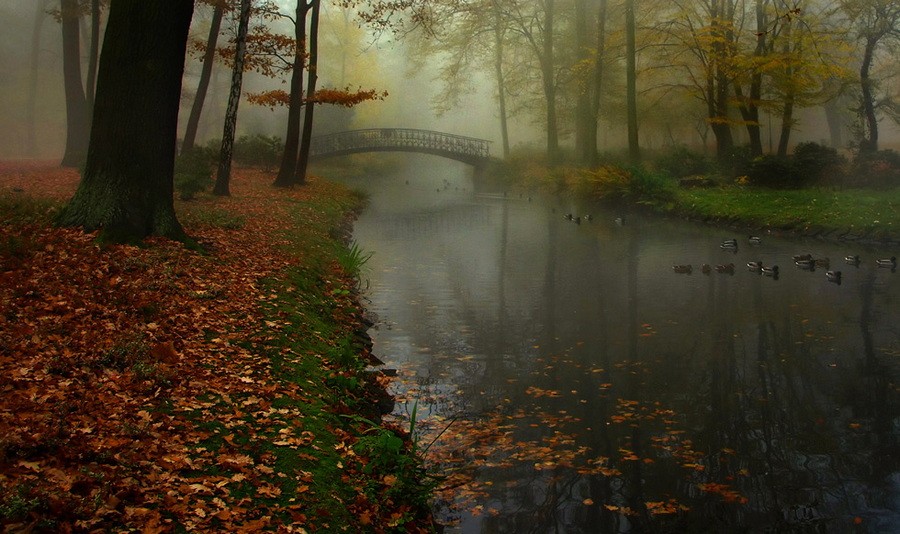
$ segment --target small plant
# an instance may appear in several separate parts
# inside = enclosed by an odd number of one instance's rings
[[[659,169],[673,177],[678,178],[689,176],[708,174],[711,170],[712,166],[708,158],[702,153],[694,152],[683,146],[676,146],[668,153],[660,157],[656,163]]]
[[[362,269],[371,258],[373,254],[372,252],[364,252],[357,242],[354,240],[346,250],[339,254],[338,261],[347,273],[356,278],[360,276]]]
[[[197,194],[206,190],[212,185],[212,179],[211,162],[207,152],[202,149],[193,149],[178,156],[175,163],[174,184],[176,190],[182,200],[192,200]]]

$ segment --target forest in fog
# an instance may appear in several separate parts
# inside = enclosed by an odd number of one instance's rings
[[[307,14],[317,8],[318,91],[358,95],[353,102],[318,99],[314,134],[366,127],[416,127],[492,139],[497,157],[516,150],[545,154],[548,161],[596,165],[604,153],[628,152],[633,159],[678,144],[724,157],[739,148],[753,155],[787,153],[800,141],[812,141],[840,149],[896,149],[900,82],[897,55],[900,33],[900,4],[887,0],[678,0],[670,2],[636,2],[632,0],[390,0],[382,1],[301,2]],[[3,3],[0,37],[0,158],[63,158],[68,129],[87,127],[109,0],[41,0]],[[283,142],[288,118],[287,93],[298,39],[312,42],[311,16],[300,33],[295,23],[301,6],[292,1],[252,1],[237,135],[262,135]],[[196,1],[185,67],[178,137],[183,138],[199,95],[206,97],[194,127],[198,144],[221,138],[237,34],[239,0]],[[208,89],[201,90],[204,62],[210,63]],[[210,42],[217,52],[205,59]]]

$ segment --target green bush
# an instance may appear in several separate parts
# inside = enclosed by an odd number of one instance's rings
[[[671,204],[675,198],[676,184],[669,176],[640,167],[629,168],[631,179],[628,184],[628,196],[640,204],[663,207]]]
[[[747,177],[751,185],[774,188],[796,188],[800,186],[800,176],[795,161],[791,158],[772,155],[763,155],[750,161],[744,173]]]
[[[705,155],[700,153],[694,152],[683,146],[675,146],[667,153],[657,159],[656,164],[658,168],[673,177],[678,178],[689,176],[708,174],[712,169],[711,163]]]
[[[276,136],[267,136],[260,134],[244,135],[237,139],[234,145],[233,157],[235,162],[245,165],[257,167],[262,167],[266,172],[270,171],[278,165],[283,151],[283,145],[281,139]]]
[[[796,171],[801,185],[820,184],[833,184],[840,183],[845,175],[846,159],[833,148],[812,142],[799,143],[794,151],[793,158]]]
[[[849,185],[885,189],[900,186],[900,153],[892,150],[883,150],[875,152],[860,152],[853,162]]]
[[[192,200],[197,194],[206,190],[212,185],[212,163],[207,150],[197,148],[179,155],[176,159],[175,165],[174,182],[175,189],[182,200]]]

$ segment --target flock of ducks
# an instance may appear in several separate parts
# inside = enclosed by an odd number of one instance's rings
[[[809,271],[814,271],[818,268],[825,269],[826,280],[837,284],[841,283],[842,271],[831,269],[830,260],[823,257],[815,258],[810,254],[799,254],[792,257],[793,262],[798,269]],[[748,261],[747,266],[748,271],[777,279],[779,275],[779,267],[775,265],[768,266],[759,261]],[[713,266],[705,263],[700,265],[700,273],[709,274],[714,270],[718,273],[733,274],[735,270],[735,263],[721,264]],[[889,268],[892,272],[896,270],[897,258],[893,257],[875,260],[875,265],[880,268]],[[738,239],[730,238],[720,242],[720,249],[736,253],[738,248]],[[689,274],[693,273],[693,266],[689,264],[677,264],[673,266],[674,273]],[[862,261],[858,255],[848,255],[843,259],[846,264],[858,267]],[[763,242],[760,237],[750,235],[747,241],[752,245],[759,245]]]

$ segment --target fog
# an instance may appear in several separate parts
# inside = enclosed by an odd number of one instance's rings
[[[376,89],[389,95],[383,100],[362,103],[351,111],[319,105],[316,129],[319,133],[335,128],[401,127],[435,130],[492,140],[496,156],[502,152],[497,79],[492,68],[492,46],[488,40],[471,43],[466,53],[458,52],[459,40],[473,21],[450,17],[435,7],[436,21],[429,34],[420,28],[378,29],[362,24],[355,14],[326,2],[320,32],[319,87]],[[66,136],[60,24],[51,13],[59,2],[43,0],[36,2],[4,1],[0,10],[0,159],[34,158],[51,160],[61,158]],[[663,47],[657,34],[677,16],[649,6],[646,13],[638,13],[637,96],[639,142],[643,149],[653,151],[677,144],[712,152],[716,143],[705,106],[686,82],[690,76],[685,66],[676,65],[670,40]],[[540,154],[546,147],[547,113],[538,64],[526,45],[514,42],[515,28],[507,30],[506,84],[509,140],[511,148]],[[597,123],[597,148],[600,153],[615,153],[627,147],[625,76],[621,2],[610,2]],[[585,90],[582,78],[585,61],[577,56],[575,2],[558,3],[554,77],[558,135],[562,151],[570,155],[577,141],[578,97]],[[198,144],[220,137],[231,75],[229,67],[219,60],[215,65],[199,128]],[[790,146],[805,141],[832,144],[821,95],[808,95],[794,110]],[[286,109],[261,107],[244,101],[240,105],[237,133],[285,137]],[[855,46],[832,60],[846,70],[846,94],[839,105],[842,124],[839,148],[847,148],[854,138],[854,76],[861,52]],[[773,103],[760,107],[759,127],[765,153],[776,150],[782,121],[775,90],[765,96]],[[878,77],[879,98],[887,100],[900,93],[897,62],[887,47],[876,56],[874,75]],[[202,60],[195,52],[186,59],[180,120],[182,132],[196,89]],[[286,87],[287,73],[271,78],[252,71],[245,75],[243,95]],[[900,147],[900,132],[895,121],[880,115],[879,148]],[[197,4],[190,39],[205,42],[211,11],[209,6]],[[736,105],[729,113],[736,145],[747,144],[747,135]],[[82,18],[81,43],[83,70],[87,68],[90,19]],[[226,46],[235,22],[226,17],[218,46]],[[289,35],[293,32],[286,20],[266,22],[275,30]],[[838,18],[832,23],[849,37],[851,22]],[[293,10],[293,2],[279,2],[285,14]],[[593,14],[597,0],[581,2]]]

